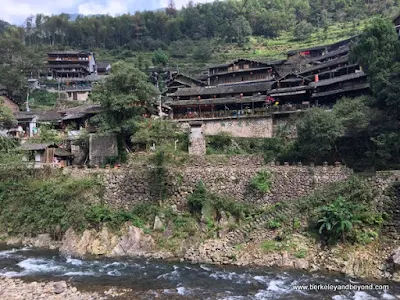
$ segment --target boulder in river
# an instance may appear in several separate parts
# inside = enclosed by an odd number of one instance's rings
[[[127,233],[122,236],[116,245],[111,252],[111,256],[138,256],[143,255],[151,251],[155,245],[155,241],[150,235],[146,235],[140,228],[130,225],[128,229]]]
[[[49,247],[52,242],[52,240],[50,236],[50,234],[46,233],[48,234],[39,234],[35,240],[34,242],[34,246],[38,248],[42,248]]]

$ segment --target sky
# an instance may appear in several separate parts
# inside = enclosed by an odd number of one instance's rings
[[[91,14],[108,14],[113,16],[125,13],[146,10],[152,10],[167,7],[169,0],[0,0],[0,19],[16,25],[22,25],[28,16],[40,13],[48,15],[63,13],[90,15]],[[176,7],[179,8],[187,4],[190,0],[174,0]],[[201,3],[210,2],[213,0],[194,0],[193,3]]]

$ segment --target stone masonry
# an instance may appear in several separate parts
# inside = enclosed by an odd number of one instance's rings
[[[205,137],[203,133],[202,123],[200,122],[194,122],[190,124],[189,143],[189,147],[188,151],[190,155],[204,156],[206,153],[206,144]]]
[[[208,163],[202,158],[178,168],[168,168],[165,183],[167,191],[168,200],[178,206],[185,205],[188,194],[193,192],[198,182],[202,180],[208,190],[226,197],[259,205],[287,200],[307,195],[316,189],[330,183],[346,180],[353,172],[344,166],[290,166],[284,165],[278,166],[264,165],[261,157],[241,156],[234,156],[227,161],[219,163]],[[132,168],[103,170],[106,189],[105,202],[114,207],[132,208],[137,203],[152,201],[156,202],[151,192],[154,188],[154,169],[146,166]],[[270,191],[266,194],[262,194],[250,188],[249,182],[260,170],[268,170],[272,176],[272,183]],[[87,169],[89,170],[75,170],[71,172],[97,172],[101,170]]]

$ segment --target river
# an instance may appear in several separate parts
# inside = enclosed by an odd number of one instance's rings
[[[53,280],[67,280],[82,290],[102,291],[111,287],[128,288],[133,290],[120,299],[283,299],[287,300],[318,299],[347,300],[400,299],[400,284],[384,282],[365,282],[344,277],[336,274],[322,273],[312,273],[256,267],[244,267],[203,265],[143,259],[121,258],[122,259],[94,258],[80,259],[62,256],[56,251],[47,251],[28,248],[12,249],[2,247],[0,251],[0,275],[19,278],[29,281]],[[347,287],[351,284],[359,287],[366,284],[389,285],[389,290],[362,290],[356,291],[344,290],[302,291],[296,290],[296,286],[310,287],[310,284],[319,285],[342,285]]]

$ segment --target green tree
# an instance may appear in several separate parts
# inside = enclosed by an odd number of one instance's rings
[[[17,123],[17,121],[14,116],[12,112],[8,107],[4,105],[4,100],[0,95],[0,128],[10,128],[16,125]]]
[[[381,18],[375,18],[371,23],[364,31],[359,40],[351,49],[351,55],[354,60],[363,67],[369,75],[373,78],[379,75],[381,71],[391,69],[393,62],[398,59],[400,50],[398,37],[393,25],[389,20]]]
[[[145,144],[150,147],[154,143],[158,149],[158,147],[174,147],[174,142],[178,139],[182,139],[183,132],[180,129],[177,124],[172,122],[160,119],[146,119],[139,123],[138,124],[138,128],[132,137],[132,142],[135,143]]]
[[[106,79],[95,86],[91,95],[92,100],[101,104],[102,112],[93,120],[98,124],[100,131],[107,132],[111,132],[116,134],[120,143],[120,151],[122,147],[122,142],[129,142],[132,134],[137,130],[138,122],[142,120],[145,114],[150,114],[153,110],[153,105],[158,94],[157,89],[148,80],[147,75],[130,65],[119,62],[113,65],[112,74]]]
[[[298,132],[297,146],[300,156],[309,161],[319,162],[323,159],[326,159],[333,156],[331,155],[335,153],[335,143],[338,137],[343,134],[343,128],[340,122],[332,112],[324,110],[320,108],[312,108],[311,110],[307,111],[297,124],[297,134]]]
[[[205,62],[209,61],[211,59],[212,55],[213,48],[212,43],[206,40],[202,40],[195,48],[193,54],[193,58],[198,61]]]
[[[157,50],[153,52],[152,61],[154,65],[159,65],[166,66],[168,62],[168,57],[166,53],[160,49]]]
[[[293,33],[295,38],[299,40],[304,40],[309,38],[314,30],[312,24],[308,23],[309,22],[303,20],[298,24],[295,26],[294,33]]]
[[[232,26],[228,28],[228,36],[231,40],[235,40],[239,45],[243,45],[245,43],[249,41],[249,37],[250,37],[252,33],[252,29],[249,22],[244,16],[238,16],[240,17],[236,18],[232,24]]]

